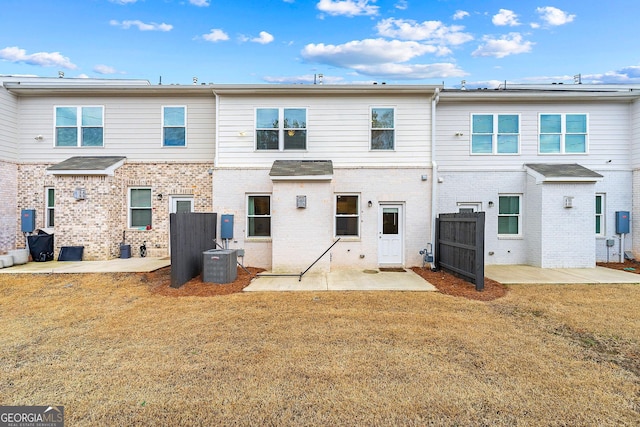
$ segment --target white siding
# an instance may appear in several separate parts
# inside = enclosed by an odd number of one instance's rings
[[[335,166],[424,166],[430,164],[430,129],[431,107],[430,98],[424,95],[358,96],[339,95],[311,97],[277,96],[228,96],[220,95],[219,120],[218,167],[268,167],[277,159],[332,159]],[[255,151],[255,111],[256,107],[307,107],[307,151]],[[370,108],[376,106],[395,107],[395,150],[370,151]]]
[[[143,97],[139,96],[125,97],[21,97],[19,110],[20,124],[19,128],[20,162],[58,162],[73,156],[107,156],[124,155],[130,160],[143,161],[210,162],[214,160],[215,140],[215,98],[211,96],[177,97]],[[60,105],[71,106],[94,105],[104,105],[104,147],[97,148],[81,147],[54,147],[54,106]],[[187,147],[162,147],[162,105],[187,105]],[[34,141],[35,135],[43,135],[44,141]]]
[[[522,102],[470,103],[446,103],[441,100],[437,108],[437,159],[440,170],[520,170],[525,163],[578,163],[588,168],[612,170],[629,170],[631,166],[630,161],[630,148],[631,128],[629,122],[630,103],[626,102],[614,103],[595,103],[591,102],[571,103],[567,102],[541,103]],[[539,113],[584,113],[588,115],[589,125],[589,154],[561,155],[538,155],[538,117]],[[516,155],[470,155],[471,127],[471,114],[497,114],[520,114],[520,153]],[[462,132],[462,136],[455,135]]]
[[[631,151],[633,168],[636,169],[640,168],[640,100],[636,100],[630,107],[631,111],[630,115],[631,125]]]
[[[1,85],[0,79],[0,160],[15,162],[18,158],[16,136],[17,138],[17,101],[16,97],[5,90]]]

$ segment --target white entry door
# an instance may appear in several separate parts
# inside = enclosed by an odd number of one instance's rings
[[[403,214],[403,205],[399,204],[380,204],[379,209],[379,247],[378,264],[384,266],[384,265],[403,266],[404,237]]]

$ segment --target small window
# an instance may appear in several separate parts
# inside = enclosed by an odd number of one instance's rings
[[[270,195],[248,195],[247,234],[248,237],[271,237],[271,228]]]
[[[394,108],[384,107],[386,108],[377,107],[371,108],[371,150],[393,150],[395,147],[395,124],[394,118],[395,112]]]
[[[186,107],[182,106],[163,106],[163,146],[168,147],[186,147]]]
[[[55,223],[55,189],[50,187],[45,189],[46,206],[45,209],[45,227],[49,228],[50,227],[54,227]]]
[[[335,236],[359,236],[359,195],[337,195],[336,200],[335,231]]]
[[[521,199],[519,195],[504,195],[499,196],[498,229],[498,236],[519,236],[521,233]]]
[[[306,124],[306,120],[307,112],[305,108],[258,108],[256,111],[256,150],[306,150],[307,135]]]
[[[542,154],[564,154],[587,153],[588,127],[586,114],[540,114],[539,121],[539,152]]]
[[[596,235],[601,237],[605,235],[605,194],[596,194],[595,205],[595,229]]]
[[[472,129],[471,150],[472,154],[519,154],[519,115],[515,114],[483,114],[483,115],[472,115]]]
[[[129,196],[129,228],[150,228],[152,225],[152,217],[151,194],[152,192],[150,188],[131,188]]]
[[[86,106],[82,107],[68,106],[63,107],[55,107],[55,123],[56,127],[55,140],[56,147],[102,147],[104,144],[103,113],[105,109],[101,106]]]

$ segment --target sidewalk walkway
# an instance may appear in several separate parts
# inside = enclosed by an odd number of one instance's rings
[[[503,284],[587,284],[640,283],[640,275],[638,274],[603,267],[585,268],[566,269],[546,268],[540,268],[527,265],[487,265],[485,268],[485,276]]]

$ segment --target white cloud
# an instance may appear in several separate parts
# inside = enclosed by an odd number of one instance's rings
[[[405,10],[408,9],[408,4],[407,0],[398,0],[394,7],[397,9],[401,10]]]
[[[380,35],[391,38],[398,38],[406,40],[423,41],[440,44],[449,45],[459,45],[474,39],[472,35],[462,32],[464,26],[447,26],[439,21],[426,21],[419,23],[413,20],[407,20],[388,18],[379,22],[376,27]]]
[[[131,4],[135,3],[138,1],[136,0],[109,0],[110,2],[122,5]]]
[[[229,40],[229,37],[227,33],[226,33],[221,29],[211,29],[209,33],[207,34],[202,35],[202,38],[207,41],[212,42],[224,41]]]
[[[582,83],[601,84],[640,84],[640,66],[628,66],[619,70],[611,71],[599,74],[582,74]]]
[[[210,5],[210,1],[208,0],[189,0],[189,3],[195,6],[202,7],[207,7]]]
[[[375,3],[375,0],[320,0],[315,7],[320,10],[334,16],[342,15],[350,17],[364,15],[366,16],[377,15],[379,7],[368,3]]]
[[[27,55],[26,50],[15,47],[7,47],[1,50],[0,51],[0,59],[16,63],[22,63],[46,67],[61,67],[67,69],[77,69],[78,67],[71,62],[69,58],[62,55],[58,52],[39,52]]]
[[[521,34],[517,33],[509,33],[508,35],[504,35],[497,39],[487,36],[483,37],[484,44],[479,46],[472,54],[472,56],[503,58],[510,55],[530,52],[534,42],[524,41]]]
[[[305,46],[301,53],[306,60],[334,65],[342,67],[352,68],[364,64],[379,64],[397,62],[405,62],[421,55],[438,52],[438,48],[413,41],[389,41],[381,39],[367,39],[363,40],[353,41],[341,45],[309,44]]]
[[[127,20],[120,22],[116,20],[111,20],[109,25],[120,27],[124,29],[128,29],[132,27],[137,27],[141,31],[158,31],[167,32],[172,30],[173,26],[169,24],[164,23],[160,24],[152,22],[150,23],[145,23],[139,20]]]
[[[448,63],[420,64],[390,64],[370,65],[361,65],[353,68],[361,74],[366,75],[405,80],[414,79],[449,78],[456,77],[463,77],[468,75],[454,64]]]
[[[300,76],[267,76],[263,77],[263,80],[269,83],[288,84],[309,84],[318,83],[317,75],[302,75]],[[337,76],[330,76],[324,75],[322,81],[323,84],[339,84],[344,83],[344,78]]]
[[[259,37],[252,38],[251,41],[254,42],[261,44],[267,44],[273,42],[274,38],[272,35],[267,32],[263,31],[259,32]]]
[[[460,20],[465,18],[466,17],[470,16],[469,12],[461,10],[457,10],[453,16],[453,19],[456,20]]]
[[[540,14],[541,18],[547,25],[554,26],[558,26],[566,24],[571,22],[575,19],[576,15],[567,14],[567,13],[555,7],[548,6],[546,7],[540,7],[535,10]]]
[[[117,70],[116,69],[112,67],[107,65],[99,64],[100,65],[96,65],[93,69],[93,71],[99,74],[116,74]]]
[[[492,19],[492,23],[497,26],[516,26],[520,25],[517,14],[510,10],[504,9],[500,9],[498,14],[494,15]]]

